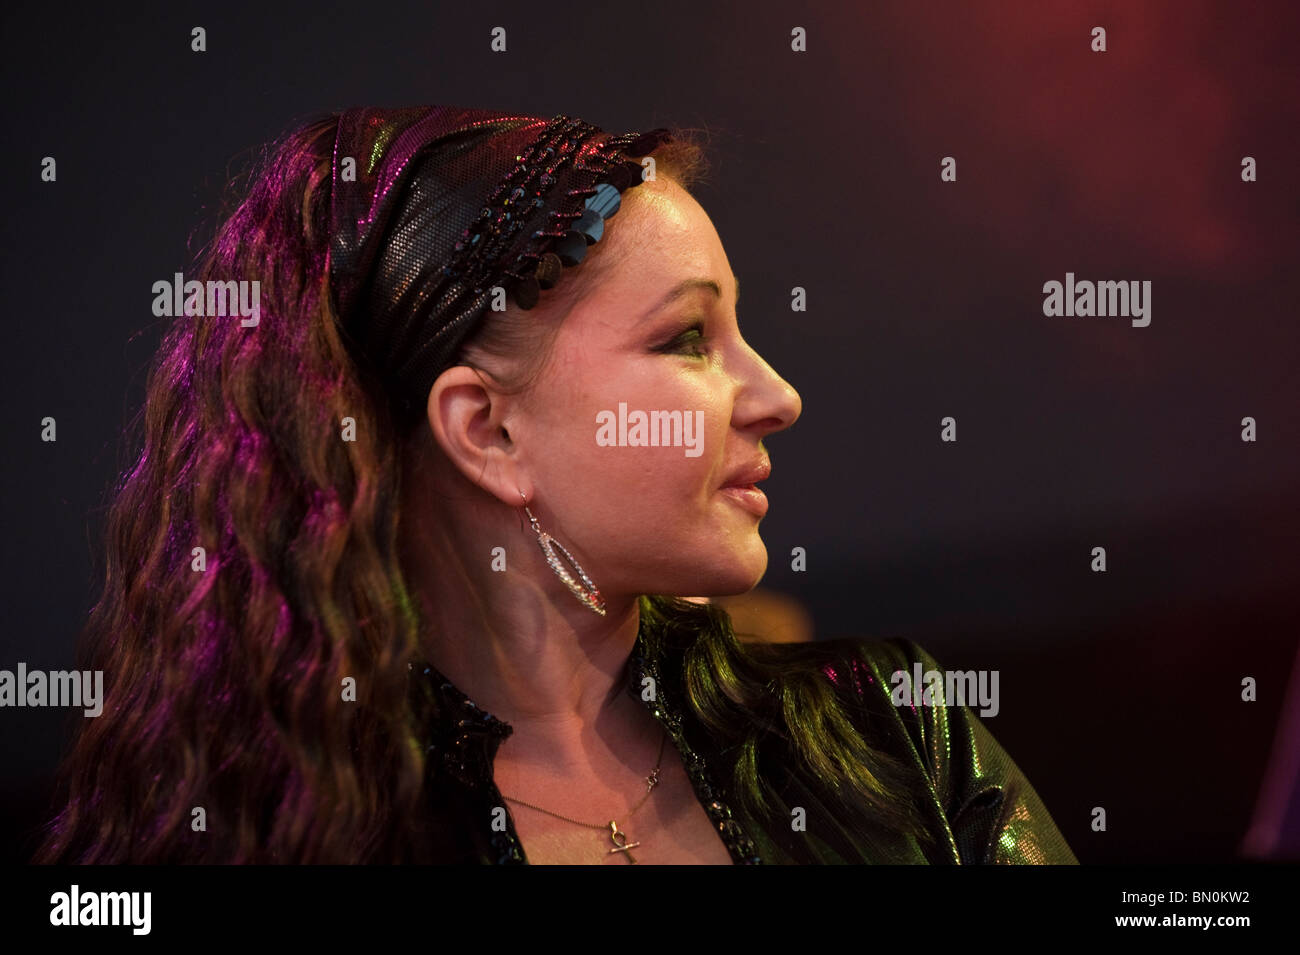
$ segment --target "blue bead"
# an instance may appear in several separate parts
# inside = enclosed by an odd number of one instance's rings
[[[620,207],[621,201],[619,190],[608,183],[601,183],[595,187],[597,191],[587,198],[585,204],[587,209],[595,211],[603,218],[609,218],[616,214]]]
[[[589,208],[580,219],[576,220],[572,227],[577,231],[583,232],[587,237],[588,244],[594,244],[602,239],[604,227],[604,221],[600,214]]]
[[[565,266],[572,266],[581,262],[585,256],[587,249],[587,243],[586,236],[582,233],[571,229],[565,232],[564,236],[557,240],[551,251],[558,255]]]

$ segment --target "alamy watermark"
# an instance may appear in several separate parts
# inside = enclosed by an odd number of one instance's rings
[[[182,273],[175,273],[173,281],[160,280],[153,283],[153,314],[158,317],[200,316],[211,317],[240,317],[242,327],[256,327],[260,321],[260,281],[209,280],[205,283],[194,280],[186,282]]]
[[[1043,313],[1049,317],[1130,317],[1132,327],[1147,327],[1151,321],[1151,280],[1127,280],[1075,281],[1074,272],[1067,272],[1065,284],[1051,279],[1043,285],[1044,298]]]
[[[0,670],[0,707],[8,706],[25,707],[62,706],[85,707],[84,716],[97,717],[103,712],[103,671],[28,671],[24,662],[18,662],[16,671]]]
[[[78,884],[72,884],[69,892],[56,892],[51,897],[50,924],[56,926],[130,926],[134,935],[148,935],[151,930],[151,891],[113,892],[81,892]]]
[[[704,428],[703,411],[628,411],[626,402],[619,402],[618,411],[602,410],[596,414],[596,444],[601,447],[626,446],[656,447],[661,446],[678,446],[686,448],[685,455],[689,457],[701,456]]]
[[[894,687],[891,693],[892,702],[897,707],[918,705],[929,706],[936,705],[936,696],[944,706],[980,705],[980,716],[996,716],[1000,708],[998,696],[999,671],[924,670],[920,661],[914,661],[911,676],[904,670],[895,670],[890,679]],[[913,687],[922,688],[919,700],[915,700]]]

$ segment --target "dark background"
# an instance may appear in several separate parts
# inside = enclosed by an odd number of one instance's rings
[[[616,133],[678,123],[711,133],[712,179],[698,189],[746,291],[739,312],[746,337],[803,396],[802,420],[767,443],[775,462],[763,532],[772,559],[763,586],[799,599],[812,613],[817,636],[912,636],[949,668],[1001,670],[1002,712],[987,723],[1036,786],[1081,861],[1226,861],[1236,857],[1259,792],[1297,647],[1297,293],[1300,100],[1294,54],[1300,12],[1281,2],[890,3],[672,3],[600,5],[453,3],[163,4],[72,12],[29,3],[5,8],[4,291],[4,573],[0,668],[72,669],[75,637],[97,596],[104,496],[127,458],[119,434],[143,396],[143,372],[164,327],[150,312],[152,282],[188,266],[190,250],[205,239],[222,185],[258,145],[320,109],[438,103],[579,116]],[[0,710],[0,859],[25,861],[70,719],[67,709]],[[1044,317],[1042,285],[1070,271],[1079,279],[1152,281],[1152,322]],[[956,416],[959,442],[940,443],[939,420]],[[490,52],[490,29],[507,27],[509,53]],[[58,183],[39,181],[41,157],[57,157]],[[808,312],[789,311],[790,287],[808,289]],[[808,29],[808,53],[789,51],[792,26]],[[190,28],[207,28],[208,52],[190,53]],[[1259,702],[1240,702],[1242,677],[1258,679]],[[956,157],[958,182],[939,181],[941,157]],[[1259,182],[1240,181],[1240,159],[1257,158]],[[58,419],[58,443],[39,440],[44,415]],[[1107,548],[1108,572],[1090,572],[1090,549]],[[1245,415],[1259,421],[1256,444],[1238,439]],[[1090,30],[1106,27],[1108,52],[1090,52]],[[807,572],[789,570],[792,547],[807,548]],[[1092,807],[1107,808],[1108,831],[1090,831]]]

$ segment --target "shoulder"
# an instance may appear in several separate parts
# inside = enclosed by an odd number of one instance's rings
[[[939,669],[939,664],[930,654],[914,641],[904,638],[881,639],[846,637],[821,642],[824,659],[823,672],[830,681],[845,692],[860,699],[866,695],[897,684],[901,676],[916,673],[918,663],[921,671]]]
[[[753,724],[768,728],[774,725],[841,740],[855,735],[875,754],[884,754],[921,774],[916,792],[955,861],[985,863],[1077,862],[1031,784],[967,701],[979,698],[979,671],[949,671],[926,649],[909,638],[848,637],[797,644],[747,644],[742,656],[755,658],[762,666],[748,671],[752,684],[758,677],[764,689],[759,712],[749,712]],[[712,674],[721,652],[715,645],[697,657],[696,683]],[[984,688],[997,697],[996,671],[985,673]]]
[[[927,763],[925,756],[944,727],[919,706],[898,705],[898,701],[911,698],[910,692],[900,694],[897,687],[909,688],[914,674],[940,668],[935,658],[915,642],[905,638],[846,637],[798,643],[748,644],[746,650],[776,669],[777,676],[767,687],[773,698],[784,698],[785,708],[792,696],[810,703],[814,698],[835,702],[859,734],[912,763]],[[809,693],[809,681],[821,684],[831,693]]]
[[[887,684],[897,671],[912,673],[917,663],[921,664],[922,670],[939,668],[938,661],[920,645],[908,638],[842,637],[801,643],[767,644],[768,652],[778,656],[818,660],[826,677],[833,683],[853,693],[866,687],[860,682],[869,676],[877,680],[883,675]]]
[[[965,674],[949,672],[929,651],[911,639],[899,637],[884,639],[847,637],[823,641],[815,652],[821,672],[862,731],[890,724],[903,732],[911,743],[913,754],[939,789],[955,784],[955,773],[963,754],[976,759],[977,753],[964,751],[980,742],[995,748],[996,744],[967,704]]]
[[[911,680],[922,678],[926,672],[944,672],[936,659],[920,645],[907,638],[844,637],[801,644],[778,644],[763,652],[792,665],[815,666],[821,677],[833,687],[842,701],[853,706],[874,708],[883,701],[891,712],[898,709],[897,700],[910,698]]]
[[[820,673],[834,688],[839,699],[858,720],[860,730],[890,724],[910,741],[913,756],[929,770],[934,768],[927,754],[933,751],[935,740],[948,729],[933,708],[920,706],[923,696],[910,692],[919,674],[943,670],[937,660],[919,644],[907,638],[844,637],[822,641],[818,651]]]
[[[908,742],[909,755],[928,777],[931,796],[946,819],[962,862],[1073,863],[1077,861],[1029,780],[979,716],[998,714],[998,671],[955,671],[946,669],[933,655],[911,639],[841,638],[827,641],[808,651],[816,656],[820,669],[862,735]]]

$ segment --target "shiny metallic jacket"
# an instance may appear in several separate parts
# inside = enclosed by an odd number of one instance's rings
[[[666,643],[653,652],[639,635],[627,668],[627,691],[640,701],[643,676],[653,677],[657,698],[646,703],[677,749],[696,794],[737,864],[1078,864],[1075,857],[1033,787],[974,712],[965,705],[894,705],[890,676],[897,671],[943,671],[934,658],[912,641],[841,639],[799,645],[798,653],[820,653],[819,666],[841,695],[858,731],[867,734],[873,747],[904,760],[925,782],[920,801],[932,841],[928,844],[883,828],[872,830],[845,825],[835,818],[826,784],[785,749],[764,748],[759,764],[786,804],[805,809],[806,827],[798,832],[787,817],[757,821],[733,806],[726,785],[725,760],[687,705],[681,683],[682,648]],[[478,707],[433,666],[422,666],[411,673],[435,707],[426,740],[429,820],[420,825],[414,861],[449,864],[528,864],[507,805],[493,781],[493,758],[511,727]]]

